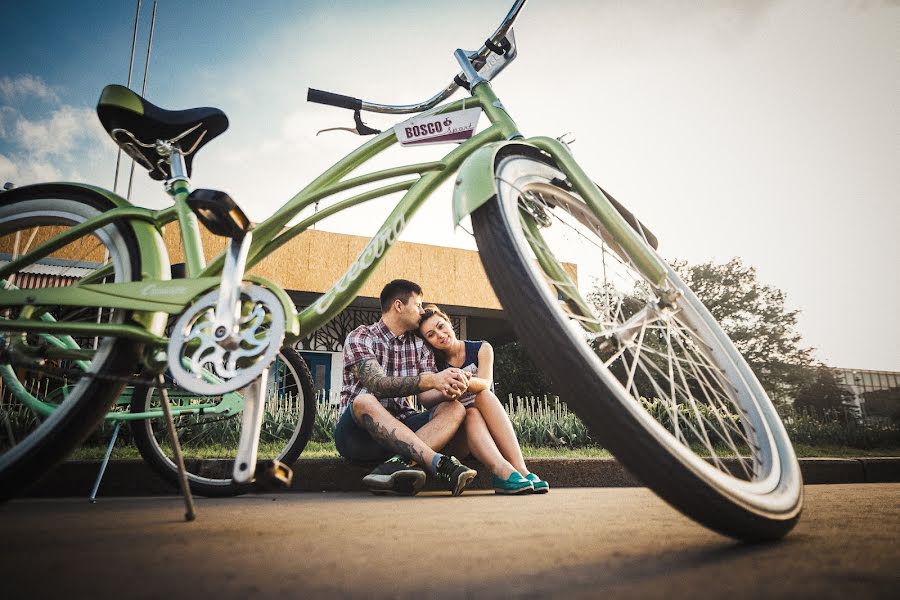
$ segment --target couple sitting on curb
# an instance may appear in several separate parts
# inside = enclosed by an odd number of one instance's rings
[[[382,318],[374,325],[358,327],[348,335],[344,347],[344,368],[339,419],[335,431],[335,447],[344,458],[354,462],[383,462],[362,480],[365,486],[374,493],[414,495],[424,487],[428,472],[456,497],[477,474],[447,452],[449,448],[462,457],[470,453],[493,472],[493,489],[500,494],[543,493],[549,491],[549,485],[527,469],[513,427],[504,408],[491,390],[493,351],[489,343],[458,340],[447,316],[433,305],[423,308],[421,286],[400,278],[387,284],[380,294]],[[409,398],[414,395],[425,410],[417,412]]]

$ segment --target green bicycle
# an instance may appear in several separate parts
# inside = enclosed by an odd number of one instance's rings
[[[22,396],[23,381],[46,380],[26,392],[48,402],[64,380],[68,393],[40,425],[0,456],[0,495],[10,497],[61,459],[96,425],[137,369],[149,380],[168,369],[179,386],[198,396],[244,390],[242,425],[232,479],[240,485],[253,479],[266,370],[278,351],[323,325],[347,307],[420,206],[442,182],[455,175],[453,215],[456,224],[469,215],[486,272],[521,342],[558,385],[564,398],[624,465],[670,504],[706,526],[743,540],[777,539],[791,530],[799,518],[803,502],[800,469],[783,425],[757,379],[705,307],[655,251],[656,240],[637,219],[591,180],[562,141],[549,137],[524,137],[489,83],[517,57],[513,25],[526,1],[517,0],[498,28],[476,52],[455,51],[461,71],[447,87],[428,100],[414,105],[386,105],[310,89],[308,100],[353,111],[357,134],[376,136],[326,170],[266,220],[253,227],[226,193],[189,188],[192,157],[228,126],[223,112],[210,108],[165,112],[122,86],[108,86],[101,95],[97,113],[112,138],[156,179],[164,182],[175,206],[157,211],[135,207],[109,191],[85,185],[47,184],[18,188],[0,194],[0,250],[10,257],[0,270],[6,285],[0,297],[0,371],[7,387]],[[382,196],[403,192],[393,211],[350,268],[328,291],[298,315],[288,295],[276,283],[243,273],[319,220]],[[400,166],[347,178],[355,170],[396,142],[451,141],[459,143],[439,161]],[[76,261],[85,274],[67,288],[15,289],[16,278],[46,264]],[[186,278],[173,280],[158,228],[173,221],[179,228],[186,255]],[[198,223],[231,240],[225,252],[204,265]],[[382,133],[364,126],[359,111],[417,115]],[[337,201],[289,227],[288,222],[307,207],[337,193],[380,182],[380,186]],[[476,134],[477,116],[483,114],[490,124]],[[441,104],[462,87],[468,97]],[[171,316],[177,320],[167,335],[165,322]]]

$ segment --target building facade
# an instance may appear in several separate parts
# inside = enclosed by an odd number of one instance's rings
[[[900,372],[837,368],[833,369],[836,382],[852,395],[849,408],[861,417],[872,420],[894,420],[900,417]]]

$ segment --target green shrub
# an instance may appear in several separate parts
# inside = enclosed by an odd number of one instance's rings
[[[542,397],[529,396],[524,398],[510,395],[506,408],[520,443],[524,445],[556,447],[580,447],[594,444],[587,428],[581,420],[563,403],[555,396],[550,399],[546,395]]]

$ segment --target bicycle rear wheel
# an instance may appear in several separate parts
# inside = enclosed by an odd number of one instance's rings
[[[242,397],[239,392],[213,397],[204,397],[176,388],[168,390],[176,429],[185,460],[189,484],[195,494],[212,497],[234,496],[246,492],[250,487],[235,484],[232,480],[232,470],[241,430]],[[315,416],[315,398],[312,379],[307,366],[298,352],[289,347],[280,351],[269,370],[265,396],[266,405],[259,446],[259,459],[276,459],[290,466],[296,461],[309,441]],[[164,480],[178,486],[178,473],[165,422],[161,417],[130,422],[136,447],[144,459]],[[134,389],[131,411],[135,413],[158,411],[162,408],[158,389],[139,386]]]
[[[122,323],[130,317],[128,311],[61,306],[22,306],[0,310],[0,454],[0,499],[8,499],[37,479],[79,445],[103,417],[125,384],[112,378],[130,375],[139,355],[140,347],[132,342],[108,337],[73,338],[63,334],[22,334],[3,325],[11,319],[51,320],[64,323]],[[0,265],[4,265],[43,244],[48,238],[88,220],[114,207],[104,197],[63,185],[47,185],[20,188],[0,195]],[[105,265],[108,270],[104,282],[126,282],[140,279],[139,253],[134,231],[125,223],[114,223],[83,236],[57,250],[49,256],[8,275],[0,284],[0,292],[17,288],[77,286],[79,280]]]
[[[632,473],[682,512],[714,530],[746,541],[782,538],[796,523],[802,508],[802,482],[796,457],[775,409],[747,365],[711,315],[671,268],[661,289],[646,280],[624,254],[616,240],[543,155],[512,154],[498,159],[495,171],[497,196],[473,214],[473,228],[486,271],[519,337],[538,364],[544,367],[564,398],[602,442]]]

